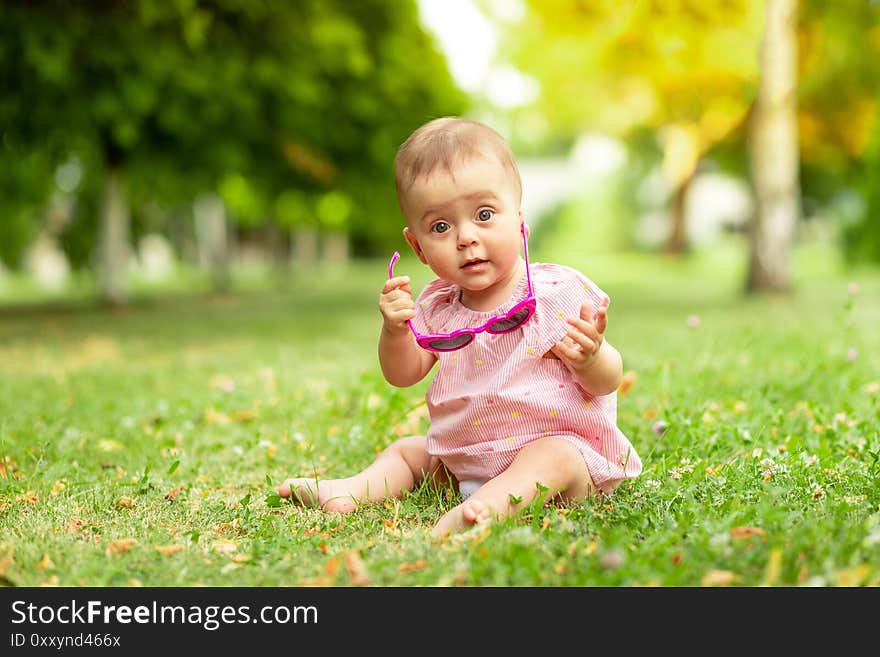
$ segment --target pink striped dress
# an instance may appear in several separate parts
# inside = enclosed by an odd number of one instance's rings
[[[625,478],[638,476],[643,466],[631,443],[616,425],[616,392],[594,397],[581,388],[561,361],[542,356],[567,334],[566,318],[579,316],[581,306],[589,300],[595,311],[608,305],[611,299],[591,281],[573,268],[555,264],[531,263],[531,278],[537,302],[535,314],[521,329],[497,336],[483,331],[467,348],[438,354],[439,368],[425,396],[431,419],[427,439],[429,453],[438,456],[460,482],[483,482],[505,471],[521,447],[543,436],[556,436],[573,444],[583,456],[594,485],[608,494]],[[460,302],[460,287],[440,278],[428,284],[417,299],[414,326],[421,333],[447,333],[460,328],[480,326],[491,317],[507,310],[527,295],[527,281],[525,275],[509,299],[496,310],[485,312],[472,311]]]

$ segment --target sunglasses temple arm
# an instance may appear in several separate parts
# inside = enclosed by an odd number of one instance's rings
[[[532,294],[532,284],[530,274],[529,256],[528,251],[528,247],[524,221],[521,224],[521,230],[523,238],[524,256],[525,254],[526,265],[527,281],[528,283],[529,293]]]
[[[390,261],[388,269],[388,275],[389,279],[394,278],[393,273],[394,267],[400,257],[399,252],[395,251]],[[412,324],[410,320],[405,320],[412,333],[418,343],[419,336]]]

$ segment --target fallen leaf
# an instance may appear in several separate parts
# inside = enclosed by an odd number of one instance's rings
[[[110,542],[107,547],[105,552],[107,556],[119,556],[129,551],[137,542],[137,540],[133,538],[126,538]]]
[[[212,550],[220,554],[231,554],[237,551],[239,545],[233,541],[224,539],[221,539],[214,542],[212,546]]]
[[[57,480],[50,492],[50,496],[55,496],[62,492],[66,487],[66,483],[62,480]]]
[[[702,578],[701,585],[705,587],[714,586],[727,586],[740,580],[739,576],[730,571],[722,570],[713,570],[706,573]]]
[[[181,544],[171,544],[173,545],[157,546],[153,549],[158,552],[164,556],[170,556],[185,549],[185,545]]]
[[[764,580],[763,584],[766,586],[773,586],[778,580],[781,573],[782,565],[782,554],[780,548],[774,548],[770,552],[765,572]]]
[[[84,523],[83,519],[75,518],[70,518],[67,523],[66,528],[68,532],[77,532],[81,531]]]
[[[862,564],[853,568],[837,572],[837,585],[843,587],[854,587],[862,585],[865,581],[870,573],[871,569],[868,564]]]
[[[752,527],[742,526],[733,528],[730,531],[730,535],[732,539],[746,538],[754,536],[764,536],[766,532],[762,529],[758,527]]]
[[[19,494],[16,498],[19,502],[33,506],[35,506],[39,502],[39,498],[37,494],[32,490],[28,490]]]
[[[164,498],[169,501],[174,501],[181,492],[185,490],[185,486],[178,486],[165,495]]]
[[[238,564],[245,563],[251,561],[252,557],[249,555],[241,554],[237,554],[232,558],[232,562]]]
[[[212,408],[210,408],[205,411],[205,422],[209,424],[221,424],[223,425],[228,424],[232,421],[230,419],[227,415],[218,412]]]
[[[110,452],[117,451],[123,449],[123,444],[115,440],[111,439],[103,439],[98,442],[99,449],[105,452]]]
[[[133,499],[128,496],[122,496],[116,500],[115,505],[116,509],[129,509],[134,507],[135,503]]]
[[[334,577],[338,571],[341,564],[340,558],[336,556],[328,558],[327,562],[325,565],[324,571],[329,577]]]
[[[401,564],[398,568],[398,572],[412,572],[426,569],[430,566],[429,562],[424,559],[418,559],[417,561],[411,562]]]
[[[234,412],[232,418],[237,421],[246,422],[253,421],[257,416],[255,412],[248,410],[240,410]]]
[[[354,550],[350,550],[344,554],[344,564],[351,577],[351,583],[354,587],[369,584],[369,579],[365,565],[358,552]]]
[[[13,557],[15,546],[13,545],[9,545],[4,547],[5,553],[0,559],[0,576],[5,576],[8,568],[13,561]]]
[[[41,560],[36,567],[41,570],[53,569],[55,566],[54,562],[51,559],[48,554],[44,554]]]
[[[634,385],[637,379],[637,373],[634,371],[627,371],[623,376],[617,391],[620,396],[628,394]]]

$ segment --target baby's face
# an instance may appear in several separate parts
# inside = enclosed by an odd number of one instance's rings
[[[522,246],[520,202],[516,181],[498,159],[491,156],[471,158],[458,163],[451,170],[438,169],[425,178],[419,178],[406,193],[402,203],[408,226],[407,240],[420,258],[440,277],[455,283],[470,291],[488,290],[509,279],[517,267]]]

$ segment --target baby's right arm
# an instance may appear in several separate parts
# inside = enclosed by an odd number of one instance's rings
[[[408,276],[403,276],[390,279],[385,282],[379,300],[379,307],[384,319],[379,341],[378,352],[382,372],[388,382],[396,387],[408,387],[422,380],[433,366],[437,359],[434,354],[419,347],[406,323],[415,316],[415,308]]]

